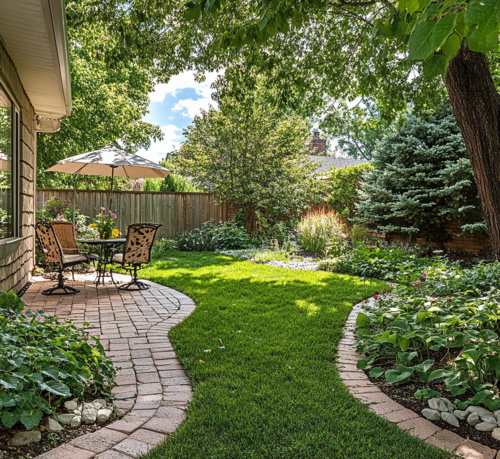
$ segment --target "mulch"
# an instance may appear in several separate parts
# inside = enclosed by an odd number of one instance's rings
[[[446,398],[453,403],[457,399],[461,401],[470,400],[471,396],[466,394],[458,396],[446,391],[446,386],[442,379],[431,381],[424,383],[420,381],[420,376],[416,371],[414,380],[404,384],[387,384],[384,374],[378,378],[370,378],[369,375],[370,370],[365,370],[365,374],[369,377],[370,381],[378,386],[379,389],[396,402],[420,415],[424,408],[429,408],[427,400],[415,398],[414,394],[419,389],[429,388],[440,392],[442,397]],[[441,420],[439,421],[430,421],[441,428],[451,431],[459,435],[463,438],[472,440],[494,449],[500,449],[500,442],[492,437],[491,432],[482,432],[477,430],[465,421],[459,421],[460,427],[455,427]],[[446,362],[450,357],[445,358],[445,351],[431,352],[429,358],[436,360],[433,369],[443,368]],[[382,369],[387,370],[395,368],[395,365],[383,365]],[[411,364],[417,364],[417,361],[412,361]],[[459,350],[454,350],[457,355]],[[451,358],[456,357],[452,355]]]

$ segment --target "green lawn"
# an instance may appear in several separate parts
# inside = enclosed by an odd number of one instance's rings
[[[385,283],[374,280],[361,280],[356,277],[319,272],[285,270],[252,263],[210,253],[169,252],[150,268],[142,272],[143,277],[182,291],[195,300],[197,307],[194,313],[170,332],[171,341],[188,375],[192,378],[195,394],[186,420],[172,437],[149,454],[147,458],[219,459],[256,458],[312,459],[317,458],[440,458],[451,457],[408,435],[371,412],[349,394],[341,382],[334,364],[337,343],[341,336],[341,328],[353,305],[384,287]]]

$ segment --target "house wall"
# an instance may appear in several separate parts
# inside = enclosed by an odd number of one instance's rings
[[[23,288],[28,281],[30,272],[33,267],[34,236],[35,206],[36,143],[35,120],[34,109],[22,85],[13,63],[0,40],[0,82],[11,94],[20,108],[20,135],[19,168],[20,173],[19,190],[20,223],[19,236],[20,240],[16,244],[18,248],[4,258],[0,257],[0,291],[12,289],[16,292]]]

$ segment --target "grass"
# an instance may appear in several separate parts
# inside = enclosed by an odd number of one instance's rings
[[[322,272],[285,270],[210,253],[167,252],[156,257],[157,262],[142,273],[143,277],[182,291],[195,300],[197,306],[193,314],[172,330],[169,335],[178,357],[193,382],[194,399],[188,410],[187,419],[167,441],[145,456],[149,459],[172,458],[195,459],[232,459],[281,458],[285,459],[348,458],[444,458],[450,456],[401,431],[395,426],[373,414],[347,392],[340,379],[334,363],[337,343],[341,336],[341,329],[352,306],[386,286],[380,281]]]

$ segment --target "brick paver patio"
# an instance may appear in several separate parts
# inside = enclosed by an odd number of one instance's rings
[[[119,291],[111,283],[96,288],[93,284],[94,275],[77,275],[75,281],[68,284],[82,291],[77,295],[57,296],[46,296],[41,293],[52,281],[38,281],[31,285],[23,297],[29,309],[38,310],[63,318],[72,318],[78,327],[87,322],[91,324],[90,334],[99,338],[107,353],[119,370],[116,381],[118,386],[113,389],[116,406],[125,416],[94,433],[83,435],[38,457],[38,459],[125,459],[139,456],[165,440],[165,433],[173,433],[185,417],[184,409],[192,397],[190,381],[180,365],[167,336],[170,328],[179,323],[195,309],[194,301],[178,291],[150,282],[151,288],[145,291],[135,292]],[[129,280],[118,275],[119,282]]]

